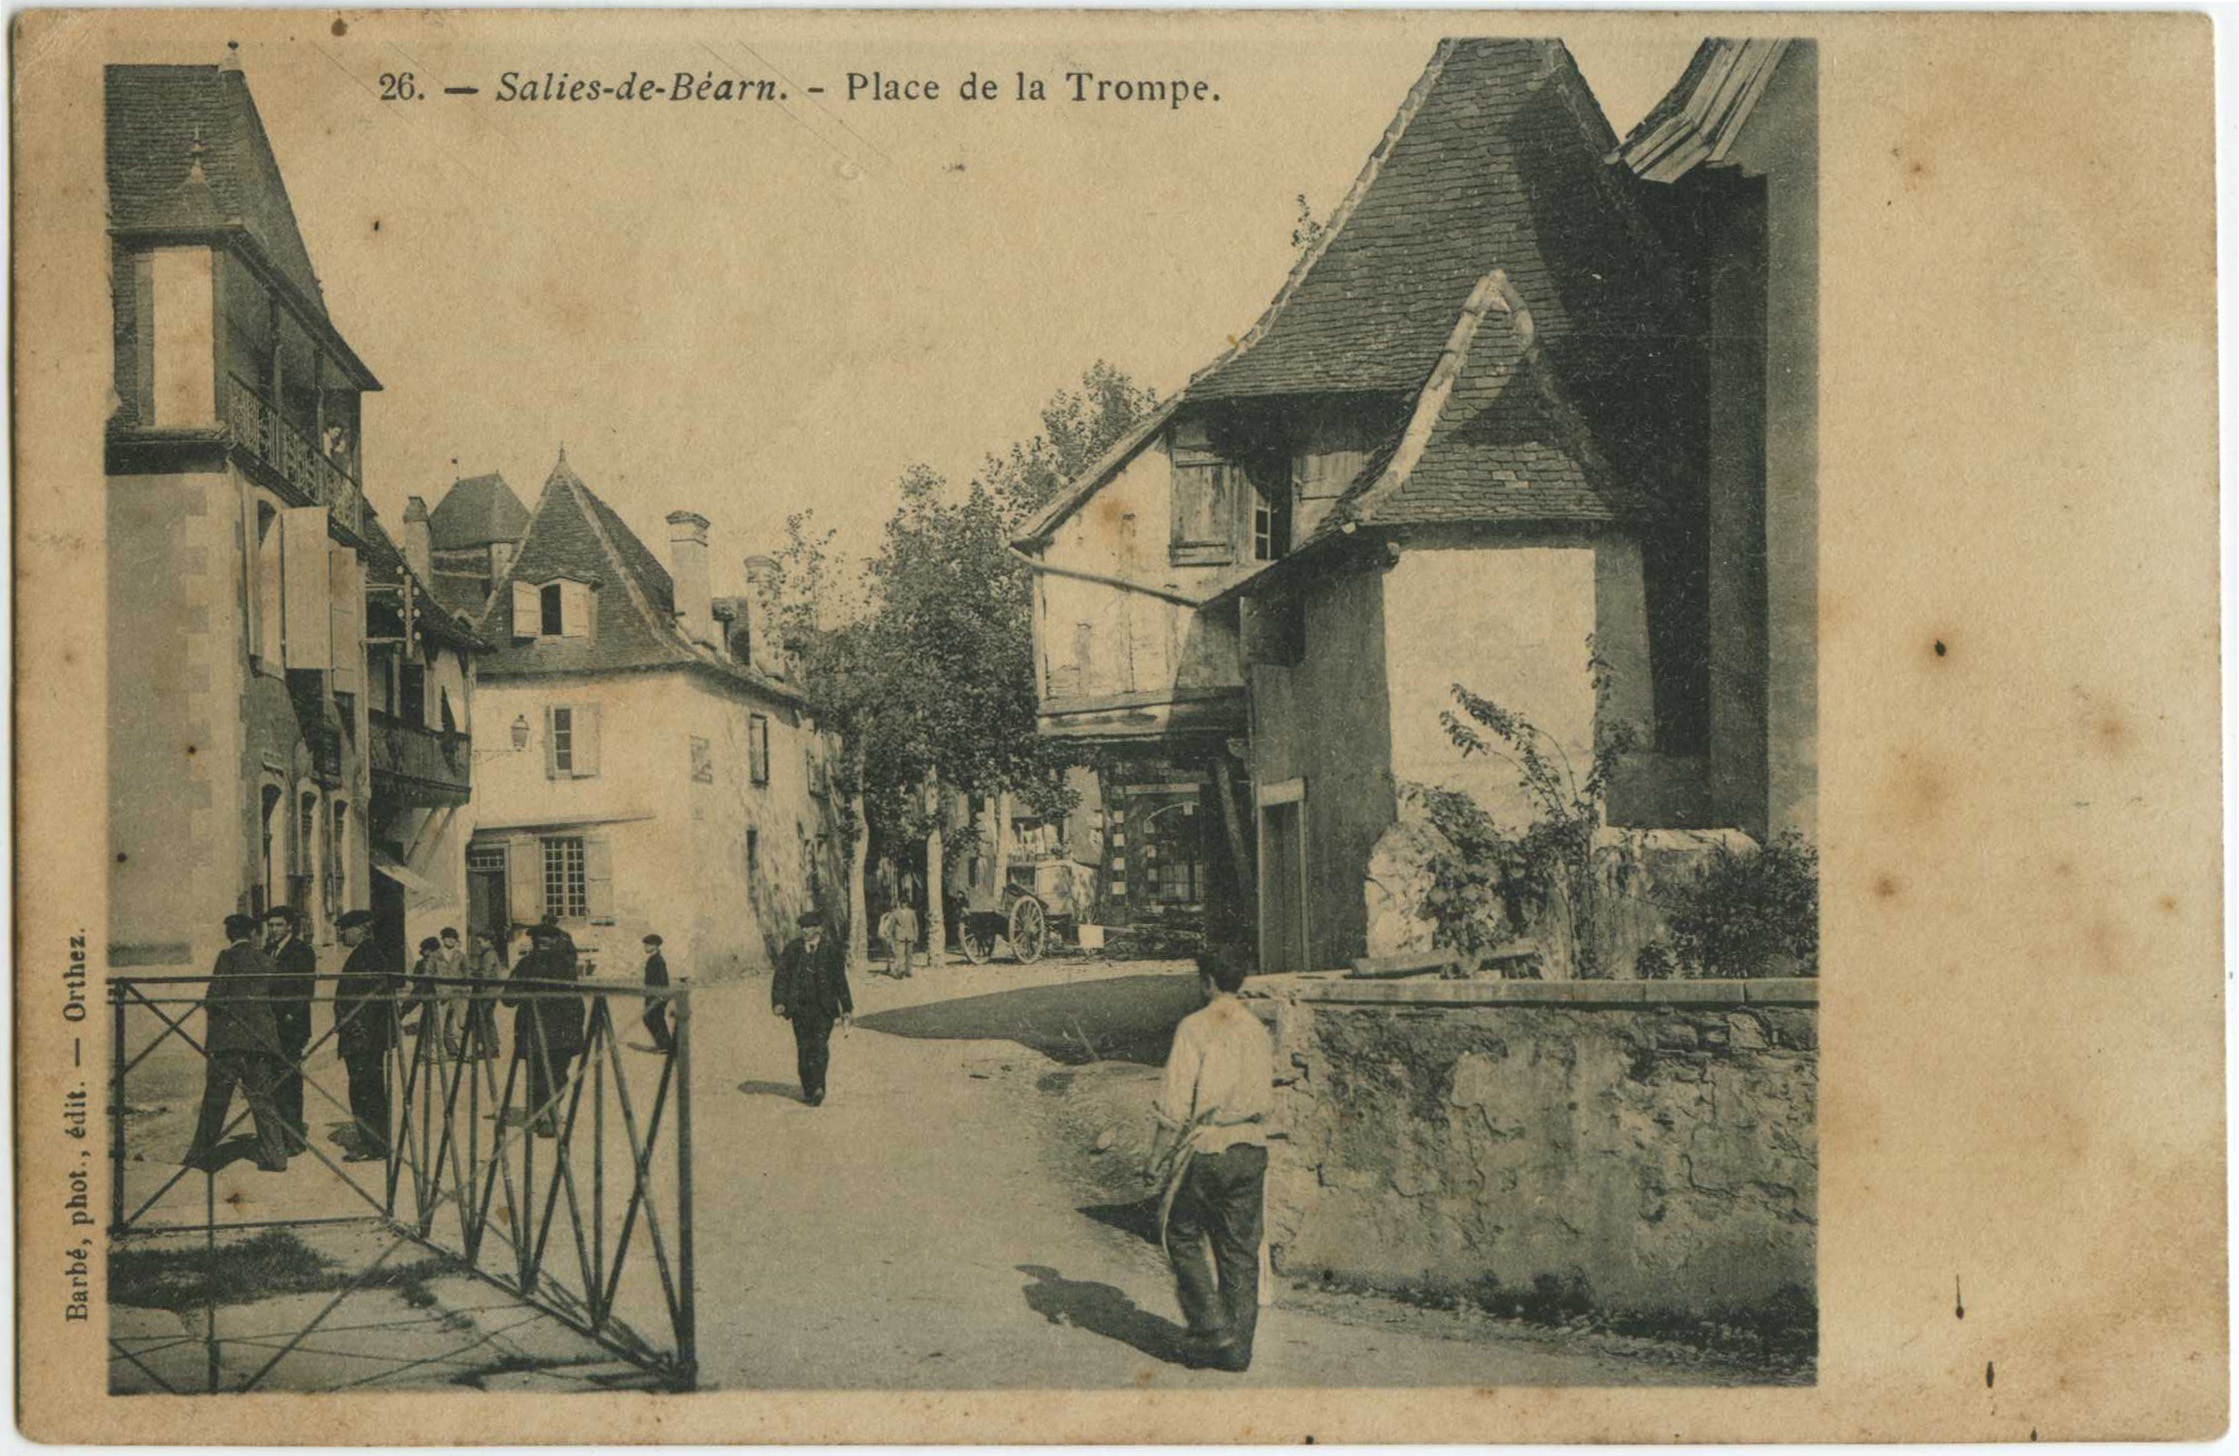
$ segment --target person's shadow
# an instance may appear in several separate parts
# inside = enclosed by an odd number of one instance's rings
[[[1121,1290],[1109,1284],[1070,1280],[1047,1266],[1023,1265],[1014,1267],[1036,1280],[1022,1291],[1029,1307],[1052,1324],[1070,1324],[1124,1344],[1153,1359],[1178,1364],[1184,1362],[1187,1332],[1183,1327],[1141,1309]]]
[[[736,1090],[742,1094],[752,1096],[775,1096],[798,1102],[804,1100],[796,1084],[757,1080],[749,1080],[738,1084]]]

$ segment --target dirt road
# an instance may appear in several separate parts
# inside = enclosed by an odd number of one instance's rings
[[[763,985],[708,987],[696,992],[694,1061],[701,1367],[709,1387],[826,1388],[1353,1386],[1724,1383],[1734,1374],[1598,1349],[1381,1301],[1290,1293],[1263,1315],[1254,1369],[1242,1376],[1187,1370],[1167,1358],[1180,1331],[1170,1280],[1159,1253],[1111,1202],[1063,1102],[1075,1078],[1057,1074],[1059,1058],[1123,1082],[1149,1076],[1103,1060],[1115,1047],[1154,1062],[1175,1019],[1194,1002],[1194,978],[1183,965],[935,966],[907,984],[858,977],[859,1026],[836,1036],[828,1102],[813,1110],[797,1101],[788,1028],[769,1015]]]

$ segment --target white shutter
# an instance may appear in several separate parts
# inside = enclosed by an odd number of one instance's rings
[[[541,918],[543,878],[541,845],[536,838],[523,836],[507,842],[508,911],[515,924],[533,924]]]
[[[516,579],[511,585],[511,599],[513,622],[512,636],[517,640],[533,638],[540,634],[541,607],[538,588],[528,583]]]
[[[364,686],[364,597],[356,553],[346,548],[329,547],[327,585],[332,685],[335,692],[361,693]]]
[[[585,584],[573,582],[561,582],[562,635],[568,637],[582,637],[590,634],[590,591]]]
[[[595,777],[599,771],[600,737],[600,708],[596,705],[579,705],[573,708],[572,722],[573,730],[572,759],[573,777]]]
[[[282,634],[285,666],[292,669],[325,670],[332,666],[327,512],[322,506],[283,509],[280,516],[284,622]]]
[[[587,914],[593,922],[611,923],[614,918],[612,883],[612,859],[610,841],[602,836],[587,836],[584,841]]]

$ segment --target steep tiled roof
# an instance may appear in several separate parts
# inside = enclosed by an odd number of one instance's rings
[[[438,550],[468,549],[498,542],[518,541],[526,532],[530,518],[529,511],[499,474],[493,473],[457,481],[436,505],[429,518],[432,548]]]
[[[1602,163],[1617,141],[1564,46],[1551,39],[1450,39],[1442,42],[1366,168],[1262,319],[1235,349],[1202,372],[1187,390],[1191,399],[1294,393],[1417,389],[1435,363],[1465,299],[1488,269],[1502,268],[1538,320],[1543,342],[1584,390],[1615,356],[1641,346],[1653,329],[1640,300],[1663,263],[1625,190],[1634,183]]]
[[[428,584],[436,599],[449,609],[469,619],[479,618],[487,599],[481,576],[445,572],[437,570]]]
[[[1636,501],[1617,486],[1581,415],[1560,389],[1554,366],[1536,335],[1536,320],[1506,277],[1496,270],[1473,290],[1401,436],[1372,458],[1314,534],[1317,540],[1345,527],[1504,522],[1591,523],[1619,520]]]
[[[243,76],[214,65],[112,65],[105,68],[106,164],[111,226],[119,229],[204,226],[233,220],[243,224],[275,266],[324,321],[325,304],[271,147]],[[197,159],[217,216],[210,216],[186,184]]]
[[[574,472],[562,454],[549,476],[518,552],[482,612],[478,625],[496,648],[479,668],[483,675],[618,671],[689,666],[783,699],[799,701],[797,689],[719,656],[685,638],[674,624],[673,586],[669,573],[620,518]],[[585,637],[514,641],[511,582],[540,585],[560,578],[593,586],[592,631]]]

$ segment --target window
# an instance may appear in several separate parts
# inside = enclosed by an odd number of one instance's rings
[[[316,839],[319,825],[318,802],[315,793],[304,793],[300,798],[293,863],[294,871],[290,878],[288,902],[301,913],[309,914],[312,909],[318,862]]]
[[[545,709],[545,738],[547,750],[547,776],[551,778],[588,778],[598,776],[600,749],[600,711],[597,705],[552,705]]]
[[[1275,514],[1272,504],[1264,497],[1255,492],[1253,512],[1254,561],[1267,562],[1275,559]]]
[[[558,578],[538,585],[525,580],[513,580],[510,590],[514,640],[588,637],[594,635],[590,584]]]
[[[714,778],[711,743],[705,738],[694,736],[689,739],[691,775],[694,782],[712,783]]]
[[[590,914],[585,846],[582,837],[551,837],[542,839],[545,915],[558,919],[586,919]]]
[[[260,884],[256,886],[251,912],[260,916],[277,902],[283,859],[276,859],[274,841],[276,829],[275,816],[279,817],[279,828],[284,830],[286,819],[281,807],[284,792],[278,785],[265,785],[261,792],[261,835],[262,871]]]
[[[426,668],[424,664],[411,658],[408,654],[401,659],[399,678],[399,697],[398,718],[414,726],[424,726],[426,711],[425,698]]]
[[[767,784],[770,779],[768,720],[764,715],[750,715],[749,732],[750,777],[754,784]]]
[[[1143,824],[1141,855],[1149,893],[1160,903],[1176,905],[1199,904],[1203,885],[1203,871],[1198,852],[1198,832],[1193,803],[1183,802],[1167,805],[1153,813]]]

